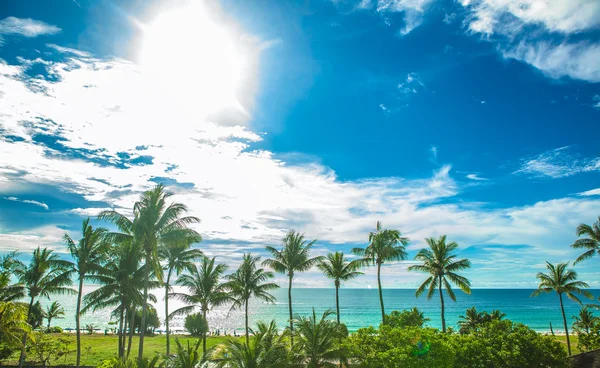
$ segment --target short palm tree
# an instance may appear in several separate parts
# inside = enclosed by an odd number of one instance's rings
[[[316,313],[313,307],[312,315],[308,317],[296,317],[294,324],[296,328],[298,339],[298,348],[305,359],[306,368],[336,367],[336,362],[338,362],[345,357],[340,347],[339,342],[348,335],[345,325],[336,323],[328,318],[335,312],[331,311],[325,311],[319,320],[317,318]]]
[[[291,336],[290,337],[293,346],[293,330],[292,285],[295,273],[307,271],[314,266],[323,260],[323,256],[315,257],[310,257],[310,252],[316,240],[310,241],[306,240],[304,235],[294,231],[291,231],[284,236],[282,249],[279,250],[267,245],[266,250],[270,253],[273,258],[264,260],[263,265],[270,267],[276,272],[286,274],[288,278],[288,291],[289,319]]]
[[[404,260],[407,256],[405,248],[410,239],[403,237],[399,230],[385,229],[382,228],[381,222],[377,221],[375,231],[369,233],[369,245],[365,248],[356,248],[352,249],[352,253],[362,257],[361,263],[367,265],[377,265],[377,278],[382,320],[382,324],[385,319],[385,311],[382,291],[381,278],[381,266],[386,262]]]
[[[60,319],[64,318],[65,312],[64,310],[58,301],[54,301],[50,304],[52,305],[47,306],[45,312],[44,310],[44,315],[47,320],[48,320],[47,330],[49,333],[51,325],[51,321],[54,319]]]
[[[188,288],[188,294],[182,293],[171,293],[170,296],[189,304],[173,312],[168,318],[171,318],[177,315],[188,314],[193,311],[198,306],[204,319],[208,324],[207,314],[212,308],[220,306],[232,300],[221,282],[224,272],[228,269],[224,263],[215,264],[215,257],[211,258],[203,256],[198,266],[189,269],[189,274],[183,274],[177,279],[176,284]],[[203,335],[203,353],[206,354],[206,332]]]
[[[174,274],[178,277],[184,270],[190,270],[194,268],[194,262],[202,257],[202,251],[190,248],[194,241],[202,239],[198,236],[190,239],[183,239],[183,241],[172,244],[165,244],[160,246],[158,250],[158,254],[163,263],[163,270],[167,272],[167,276],[164,284],[165,290],[165,318],[166,340],[166,355],[170,354],[170,341],[169,316],[169,295],[172,291],[171,282],[171,278]]]
[[[538,289],[532,293],[532,297],[538,296],[542,293],[556,292],[559,297],[561,310],[563,318],[568,350],[568,354],[571,355],[571,350],[567,322],[564,310],[563,299],[563,294],[580,305],[581,303],[580,299],[574,294],[581,294],[593,300],[593,296],[582,288],[588,288],[588,284],[582,281],[577,281],[577,273],[573,270],[567,268],[569,263],[560,263],[556,266],[546,261],[548,272],[547,274],[540,272],[537,274],[537,278],[540,282]]]
[[[232,309],[244,308],[245,312],[245,327],[246,345],[249,345],[249,323],[248,302],[251,297],[255,297],[266,302],[273,302],[277,299],[269,292],[280,287],[276,284],[267,282],[274,277],[273,273],[257,267],[257,263],[261,260],[259,256],[253,256],[249,253],[243,256],[242,262],[237,270],[232,274],[227,277],[228,281],[223,286],[228,290],[233,301]]]
[[[349,262],[345,259],[343,252],[336,252],[334,253],[329,253],[325,259],[320,262],[317,266],[327,278],[332,279],[334,283],[336,295],[336,311],[337,323],[340,324],[339,290],[342,281],[347,281],[356,278],[364,273],[357,271],[361,265],[360,261],[356,260]]]
[[[57,254],[47,248],[42,249],[38,247],[33,253],[30,263],[24,267],[17,267],[14,271],[20,282],[23,285],[30,300],[27,315],[27,321],[31,318],[32,307],[38,297],[43,297],[48,298],[52,295],[59,294],[75,294],[75,291],[69,288],[72,284],[70,262],[60,259]],[[27,332],[23,337],[23,344],[18,367],[22,367],[25,357],[25,345],[27,338]]]
[[[578,226],[576,232],[578,237],[586,236],[586,238],[582,238],[575,241],[572,247],[576,249],[588,249],[584,253],[579,256],[574,263],[574,265],[582,261],[592,257],[596,254],[600,255],[600,216],[597,221],[591,226],[583,223]]]
[[[244,343],[237,340],[229,340],[221,349],[216,351],[212,361],[215,362],[217,367],[228,368],[268,368],[291,367],[287,350],[284,341],[284,335],[280,334],[274,321],[269,324],[259,322],[256,329],[251,329],[253,336],[251,340]]]
[[[445,289],[449,297],[456,302],[456,297],[451,287],[451,283],[456,284],[464,293],[471,294],[470,281],[456,272],[470,268],[470,261],[467,259],[456,260],[456,255],[452,253],[457,249],[458,244],[454,242],[446,243],[447,237],[444,235],[438,238],[427,238],[426,241],[430,249],[421,249],[414,259],[422,262],[421,264],[410,266],[408,271],[419,271],[427,273],[430,275],[416,291],[417,298],[428,288],[428,299],[432,298],[437,288],[440,296],[441,310],[442,330],[446,333],[445,312],[445,308],[443,294],[443,289]]]
[[[17,345],[22,336],[31,332],[31,328],[27,321],[27,311],[25,307],[22,303],[8,302],[0,302],[0,341],[12,345]]]
[[[459,316],[459,320],[458,324],[460,328],[460,333],[462,334],[467,333],[476,329],[482,322],[484,318],[483,312],[478,312],[474,306],[473,306],[467,309],[464,316]]]
[[[140,200],[135,203],[133,209],[134,219],[130,220],[125,216],[115,211],[103,211],[98,218],[110,221],[119,229],[120,233],[111,234],[112,241],[123,241],[128,239],[140,245],[147,265],[143,288],[144,294],[142,309],[138,355],[138,361],[142,361],[143,356],[144,340],[148,310],[148,291],[152,272],[158,280],[162,282],[162,269],[158,255],[158,247],[162,244],[173,244],[182,239],[188,239],[199,234],[186,226],[200,222],[198,218],[190,216],[184,216],[188,209],[184,204],[176,203],[166,203],[173,193],[166,191],[163,185],[159,184],[141,195]]]
[[[69,235],[65,233],[63,238],[73,259],[71,266],[73,273],[77,276],[78,284],[78,293],[75,316],[76,330],[76,366],[80,366],[81,354],[80,319],[83,288],[84,281],[96,281],[94,275],[98,274],[101,267],[101,263],[105,260],[106,252],[109,244],[106,240],[107,229],[101,228],[93,228],[90,224],[90,219],[88,218],[83,221],[81,231],[82,238],[76,243]]]
[[[591,310],[587,307],[582,307],[579,312],[577,316],[572,317],[575,321],[573,325],[574,330],[589,333],[590,329],[595,325],[598,320],[598,317],[594,316]]]
[[[11,284],[11,278],[14,273],[15,269],[24,267],[24,264],[18,260],[18,252],[14,251],[6,254],[0,258],[0,302],[15,301],[24,297],[25,295],[25,291],[23,285],[19,283],[15,284]]]

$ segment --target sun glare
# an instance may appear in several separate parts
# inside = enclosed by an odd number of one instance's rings
[[[225,27],[218,24],[212,19],[203,5],[197,2],[193,2],[184,7],[165,11],[149,24],[143,26],[144,34],[140,57],[141,64],[145,70],[158,78],[168,94],[188,108],[208,113],[212,113],[224,108],[234,107],[243,110],[236,96],[241,84],[244,60],[237,48],[234,40]]]

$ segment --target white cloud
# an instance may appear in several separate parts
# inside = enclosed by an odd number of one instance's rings
[[[422,24],[425,12],[433,1],[434,0],[378,0],[377,5],[377,12],[383,14],[390,12],[393,13],[400,12],[404,13],[404,26],[399,31],[399,35],[406,35],[417,27]]]
[[[594,108],[599,109],[600,109],[600,95],[594,95],[592,99],[594,103],[593,106]]]
[[[67,54],[72,54],[81,58],[91,58],[92,56],[90,53],[72,48],[64,47],[54,44],[46,44],[47,47],[54,49],[59,52]]]
[[[430,150],[434,159],[437,159],[438,155],[438,147],[433,145],[430,148]]]
[[[2,251],[18,251],[22,253],[29,253],[39,247],[43,248],[47,247],[61,253],[68,253],[62,239],[64,230],[54,226],[45,226],[24,231],[10,233],[4,232],[0,232],[0,244],[2,244]]]
[[[467,178],[472,180],[479,181],[486,181],[490,179],[479,177],[477,173],[472,173],[474,174],[470,174],[466,175]]]
[[[563,147],[547,151],[535,156],[523,160],[520,169],[514,172],[516,174],[522,174],[540,177],[559,178],[566,177],[585,172],[600,170],[600,158],[580,158],[578,155],[570,154],[570,147]]]
[[[0,20],[0,47],[3,43],[3,36],[21,36],[31,38],[43,35],[47,35],[56,34],[62,30],[54,25],[50,25],[41,21],[25,18],[27,19],[12,17],[8,17]]]
[[[28,204],[32,204],[43,208],[47,210],[49,209],[48,205],[43,202],[32,200],[26,200],[20,199],[16,197],[12,196],[8,197],[4,197],[5,200],[24,203]]]
[[[600,195],[600,188],[596,188],[598,189],[594,189],[586,191],[579,193],[578,194],[578,195],[583,196],[593,196]]]

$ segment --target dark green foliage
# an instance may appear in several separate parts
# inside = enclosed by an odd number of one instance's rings
[[[157,312],[155,308],[149,305],[147,314],[146,319],[146,327],[145,334],[153,334],[155,330],[160,327],[160,320],[158,316]],[[136,311],[134,322],[134,329],[139,330],[141,324],[142,314],[142,309]]]
[[[28,322],[34,330],[40,328],[43,324],[45,316],[45,313],[39,301],[32,305],[29,315],[29,319]]]
[[[399,311],[395,310],[385,316],[385,324],[393,328],[402,327],[423,327],[426,322],[430,321],[430,319],[425,317],[423,312],[414,306],[412,309],[410,309]]]
[[[460,327],[459,333],[464,334],[472,332],[478,328],[492,321],[497,320],[502,320],[506,315],[498,310],[494,310],[490,313],[486,312],[487,311],[478,312],[474,306],[466,310],[465,316],[460,316],[458,323]]]
[[[552,337],[542,335],[522,324],[507,320],[501,321],[495,320],[466,335],[452,335],[455,339],[455,347],[456,361],[461,364],[456,367],[483,368],[511,368],[534,367],[551,367],[556,368],[567,367],[567,355],[562,345]]]
[[[201,313],[193,313],[195,314],[190,314],[186,316],[184,326],[187,331],[194,337],[200,337],[204,336],[204,334],[208,332],[208,324],[206,320]]]

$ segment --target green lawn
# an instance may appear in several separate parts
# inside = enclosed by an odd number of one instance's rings
[[[98,334],[91,335],[82,334],[82,365],[95,366],[104,360],[112,358],[117,356],[117,336]],[[157,335],[155,336],[146,336],[145,341],[144,356],[151,357],[159,353],[165,353],[166,349],[166,335]],[[64,333],[62,334],[52,334],[57,337],[68,337],[71,341],[68,349],[73,351],[66,356],[57,360],[51,360],[51,365],[74,365],[75,361],[75,335]],[[177,336],[171,335],[171,352],[173,353],[176,349],[175,337],[177,338],[185,345],[189,339],[194,344],[198,339],[187,336]],[[207,347],[210,348],[235,337],[209,337],[207,340]],[[138,337],[134,335],[132,345],[131,356],[137,357],[138,341]],[[18,354],[13,356],[10,360],[2,362],[4,364],[9,365],[18,363]]]
[[[569,335],[571,347],[571,351],[572,355],[580,353],[580,351],[578,348],[578,337],[577,335]],[[566,336],[562,335],[556,335],[555,338],[557,340],[564,344],[565,349],[567,348],[566,343]]]

